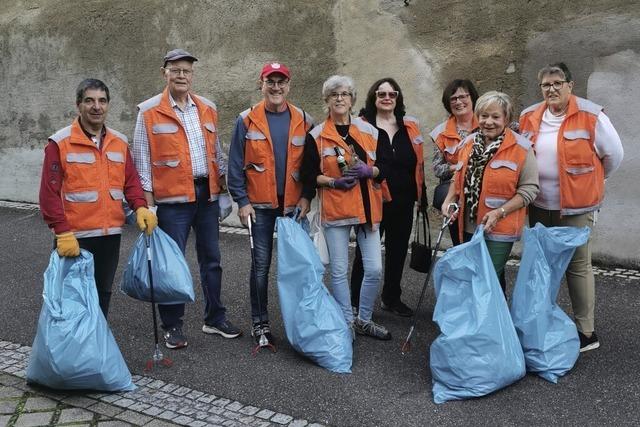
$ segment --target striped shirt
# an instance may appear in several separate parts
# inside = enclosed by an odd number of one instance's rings
[[[201,126],[197,106],[188,95],[187,104],[183,112],[169,93],[169,102],[185,130],[189,146],[193,177],[198,178],[208,176],[207,162],[205,141]],[[143,115],[140,111],[137,118],[134,134],[132,153],[143,189],[148,192],[153,192],[152,181],[149,142]],[[218,163],[220,176],[226,175],[226,163],[218,137],[216,141],[216,158]]]

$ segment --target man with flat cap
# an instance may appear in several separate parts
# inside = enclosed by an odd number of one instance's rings
[[[194,228],[201,283],[205,302],[203,333],[218,334],[225,338],[236,338],[242,333],[226,317],[226,310],[221,300],[221,274],[219,239],[219,195],[225,191],[225,178],[226,168],[217,132],[217,111],[214,102],[191,92],[196,57],[182,49],[174,49],[166,53],[161,71],[166,84],[163,92],[139,104],[133,144],[133,155],[148,204],[156,206],[160,228],[172,237],[184,254],[190,229]],[[188,346],[187,338],[182,329],[185,306],[181,304],[158,306],[166,346],[172,350]]]
[[[258,84],[264,100],[239,114],[236,121],[230,146],[228,179],[229,191],[239,208],[238,214],[242,223],[246,226],[248,221],[252,221],[252,232],[254,244],[254,261],[250,276],[250,294],[252,322],[252,335],[258,346],[273,345],[273,337],[270,326],[267,308],[267,285],[272,252],[274,227],[277,216],[291,214],[299,207],[299,217],[303,218],[309,210],[310,202],[315,195],[315,189],[303,189],[300,173],[306,133],[313,127],[312,118],[301,109],[287,102],[290,85],[290,71],[283,63],[271,62],[262,67]]]

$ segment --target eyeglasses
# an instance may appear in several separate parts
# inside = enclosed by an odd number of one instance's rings
[[[551,87],[552,88],[557,91],[559,91],[567,81],[565,80],[560,80],[552,83],[543,83],[539,85],[542,90],[546,92],[546,91],[550,91]]]
[[[332,92],[334,93],[330,93],[329,97],[332,99],[336,100],[340,98],[340,97],[343,98],[352,97],[352,93],[346,92],[342,92],[338,93]]]
[[[375,91],[377,98],[382,99],[386,98],[395,99],[398,97],[399,93],[398,91]]]
[[[178,76],[181,74],[185,76],[185,77],[189,77],[193,72],[193,70],[189,69],[173,68],[169,68],[168,70],[172,76]]]
[[[289,80],[285,79],[286,80],[278,80],[274,81],[274,80],[269,79],[264,81],[267,87],[271,88],[278,87],[285,87],[289,84]]]
[[[450,99],[450,103],[454,103],[458,101],[462,101],[469,97],[471,95],[467,94],[461,94],[457,96],[451,96]]]

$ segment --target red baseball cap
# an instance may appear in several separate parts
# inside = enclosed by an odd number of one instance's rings
[[[283,64],[276,62],[271,62],[273,63],[268,63],[263,66],[260,76],[261,79],[267,77],[272,74],[277,73],[284,75],[286,78],[290,78],[290,72],[288,68]]]

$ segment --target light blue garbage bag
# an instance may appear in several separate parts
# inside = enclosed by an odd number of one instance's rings
[[[178,246],[172,238],[157,226],[150,236],[151,259],[155,302],[159,304],[179,304],[195,301],[192,277],[186,261]],[[123,275],[120,289],[125,294],[135,299],[147,302],[151,302],[145,234],[141,233],[136,241]]]
[[[109,327],[100,309],[94,274],[93,256],[88,251],[82,250],[79,257],[59,257],[55,249],[50,258],[49,266],[44,274],[43,304],[26,374],[28,383],[36,383],[56,389],[84,389],[114,392],[119,391],[130,391],[135,389],[130,373]]]
[[[565,227],[555,227],[547,228],[538,223],[534,228],[524,230],[524,242],[523,253],[513,293],[511,307],[511,315],[523,349],[527,370],[535,373],[554,384],[573,367],[579,355],[580,342],[575,324],[557,304],[557,298],[562,278],[576,248],[587,242],[590,232],[589,228]]]
[[[525,363],[523,353],[483,236],[483,227],[479,225],[471,241],[448,250],[435,266],[434,281],[437,300],[432,318],[442,331],[430,347],[430,364],[432,376],[434,402],[438,403],[486,395],[514,383],[525,375]]]
[[[324,267],[309,236],[293,218],[281,217],[277,219],[277,243],[278,261],[277,280],[280,305],[287,338],[293,348],[319,365],[331,371],[341,373],[350,373],[352,364],[352,335],[338,304],[323,283]]]

